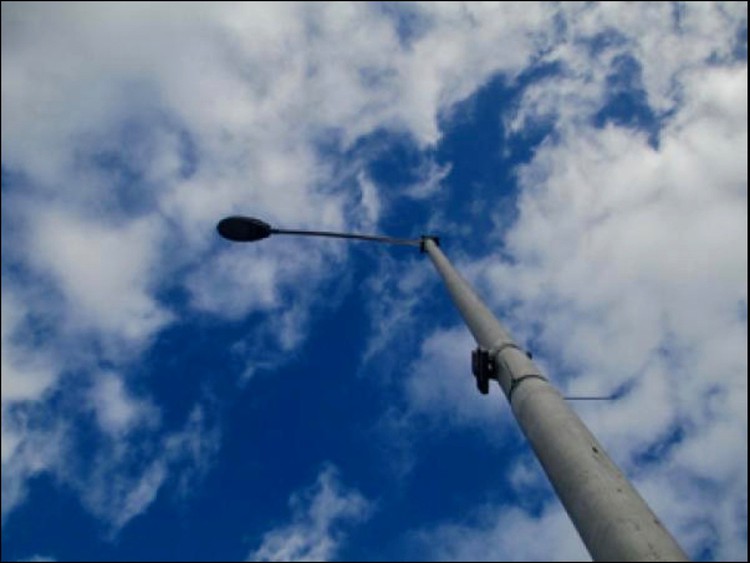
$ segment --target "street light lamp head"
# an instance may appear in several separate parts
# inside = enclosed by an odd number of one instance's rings
[[[273,230],[271,226],[263,221],[256,218],[241,216],[231,216],[221,220],[217,226],[217,230],[222,237],[231,241],[240,242],[250,242],[260,240],[268,237],[272,234]]]

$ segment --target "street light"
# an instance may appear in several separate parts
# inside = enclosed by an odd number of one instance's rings
[[[421,246],[421,240],[413,239],[402,239],[390,237],[326,231],[292,230],[274,228],[260,219],[241,216],[230,216],[220,221],[217,226],[217,230],[222,237],[235,242],[252,242],[266,238],[273,234],[310,236],[336,238],[352,239],[369,241],[408,246]]]
[[[455,269],[440,249],[437,237],[424,235],[419,239],[400,239],[388,237],[324,231],[295,231],[276,229],[258,219],[234,216],[222,220],[217,227],[220,235],[232,241],[250,242],[266,238],[273,234],[315,236],[364,240],[418,247],[428,255],[442,278],[454,302],[478,345],[472,353],[472,368],[479,392],[488,393],[490,380],[496,380],[506,395],[518,423],[531,445],[559,498],[593,559],[597,561],[684,561],[688,557],[620,470],[614,464],[598,441],[534,363],[530,354],[515,343],[508,332]]]

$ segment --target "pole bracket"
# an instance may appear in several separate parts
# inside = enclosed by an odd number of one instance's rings
[[[531,352],[523,349],[519,346],[513,342],[506,342],[497,347],[492,349],[491,351],[493,355],[497,356],[507,348],[514,348],[520,351],[526,355],[529,359],[533,359],[533,356]]]
[[[477,387],[481,394],[488,394],[489,390],[489,382],[491,379],[498,380],[497,371],[497,365],[494,354],[489,350],[478,347],[472,351],[472,372],[476,380]]]
[[[479,347],[472,351],[472,372],[475,377],[478,390],[483,394],[489,393],[489,380],[496,380],[500,384],[500,376],[499,372],[501,365],[498,359],[501,353],[508,348],[513,348],[524,354],[531,360],[533,355],[528,351],[524,350],[513,342],[506,342],[498,346],[490,349],[486,349]],[[528,377],[537,377],[541,379],[546,380],[541,374],[534,374],[526,375],[516,378],[511,372],[509,375],[511,383],[509,391],[509,399],[518,384],[524,379]]]

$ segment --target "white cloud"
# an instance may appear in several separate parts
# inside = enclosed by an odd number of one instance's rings
[[[362,172],[356,177],[359,184],[361,195],[361,201],[364,214],[362,222],[366,229],[372,230],[380,215],[382,205],[378,193],[378,188],[373,181]]]
[[[147,466],[134,478],[124,478],[120,476],[107,484],[107,490],[101,485],[93,491],[84,491],[84,501],[92,512],[110,522],[114,533],[118,531],[133,518],[146,510],[155,499],[167,476],[167,470],[162,460],[157,459]]]
[[[65,299],[70,323],[74,329],[90,330],[119,338],[128,343],[140,343],[169,322],[171,315],[151,296],[155,264],[160,235],[158,223],[148,219],[138,219],[121,226],[113,226],[110,221],[91,221],[57,210],[37,211],[29,249],[31,262],[52,278]]]
[[[13,510],[23,502],[26,496],[28,481],[33,477],[54,467],[63,454],[64,442],[67,430],[60,424],[42,426],[30,423],[32,416],[23,410],[11,412],[10,405],[4,402],[2,412],[2,435],[3,449],[2,472],[2,518],[3,522]]]
[[[451,170],[451,164],[446,164],[441,166],[433,161],[426,161],[420,168],[418,173],[420,178],[418,182],[407,190],[407,194],[411,197],[418,200],[430,198],[439,192],[441,188],[441,183]]]
[[[27,476],[56,468],[57,448],[71,430],[59,420],[33,432],[18,407],[44,406],[70,365],[98,371],[98,353],[125,363],[175,317],[156,299],[157,290],[170,284],[188,288],[193,309],[233,318],[253,312],[278,313],[282,303],[296,303],[274,328],[280,349],[301,341],[315,292],[345,256],[340,247],[323,245],[301,253],[293,246],[220,247],[212,230],[217,218],[233,212],[254,213],[286,227],[344,228],[359,224],[376,225],[386,202],[377,185],[355,182],[334,188],[336,173],[315,146],[326,134],[336,134],[346,148],[359,137],[382,127],[405,130],[425,146],[439,139],[438,117],[497,71],[515,75],[534,61],[559,62],[562,73],[528,88],[519,110],[505,117],[515,131],[540,118],[554,119],[556,137],[542,147],[521,177],[520,219],[505,241],[518,266],[479,264],[475,279],[496,290],[494,305],[513,305],[510,321],[572,376],[563,383],[572,389],[609,391],[632,379],[650,375],[606,415],[592,415],[592,427],[627,460],[648,442],[646,428],[663,437],[666,424],[692,422],[673,455],[693,471],[708,473],[720,469],[695,453],[704,442],[723,466],[722,483],[746,467],[746,455],[729,456],[742,421],[746,432],[746,323],[737,312],[747,301],[747,64],[727,63],[748,10],[741,4],[636,5],[420,4],[410,7],[423,23],[418,34],[404,41],[378,4],[203,4],[33,5],[4,3],[2,9],[2,170],[19,176],[17,193],[4,197],[3,256],[47,277],[43,282],[3,278],[3,492],[13,490],[8,506],[16,506]],[[668,120],[656,149],[637,133],[615,128],[594,131],[587,125],[602,105],[612,61],[624,53],[638,60],[648,104]],[[165,479],[167,463],[153,458],[134,475],[123,477],[116,495],[91,509],[120,525],[149,504]],[[406,388],[421,411],[449,412],[463,390],[430,387],[427,367]],[[470,380],[467,359],[447,349],[446,335],[437,334],[422,347],[432,365],[451,365]],[[127,429],[140,418],[123,386],[102,393],[122,408],[103,427]],[[621,422],[632,416],[637,400],[651,401],[651,414],[623,431]],[[23,345],[21,335],[41,317],[48,325],[33,347]],[[77,347],[82,331],[107,344],[105,352]],[[614,30],[623,39],[592,53],[591,41]],[[709,396],[715,406],[707,409],[697,399]],[[674,405],[660,410],[657,398]],[[478,415],[458,410],[466,421]]]
[[[265,532],[260,546],[249,554],[247,559],[251,561],[328,561],[336,556],[346,539],[344,529],[367,518],[372,510],[372,504],[357,491],[345,487],[341,484],[338,472],[333,466],[327,465],[320,473],[314,486],[300,493],[295,493],[290,499],[290,506],[292,510],[292,523]]]
[[[747,20],[747,7],[729,3],[683,5],[676,7],[665,2],[635,6],[611,4],[588,5],[570,4],[561,8],[558,15],[563,23],[558,29],[559,37],[542,56],[542,61],[561,65],[562,76],[557,75],[531,85],[524,93],[524,101],[517,115],[510,119],[511,129],[522,128],[531,121],[547,116],[558,120],[557,126],[562,129],[574,124],[583,125],[601,108],[608,92],[607,79],[613,69],[612,62],[624,55],[637,61],[647,103],[657,115],[663,115],[679,107],[684,93],[683,75],[704,69],[711,60],[724,62],[731,61],[742,22]]]
[[[2,367],[0,371],[2,384],[2,520],[25,499],[27,480],[37,474],[50,468],[60,454],[62,429],[61,425],[32,424],[34,413],[17,407],[45,397],[50,393],[58,379],[58,369],[55,355],[45,350],[36,350],[34,346],[35,335],[28,325],[30,307],[24,297],[34,296],[34,292],[20,291],[4,281],[2,292]]]
[[[2,364],[2,402],[37,398],[43,395],[55,381],[56,375],[54,363],[48,354],[40,353],[20,339],[16,339],[15,335],[24,329],[23,324],[29,312],[27,306],[17,293],[4,284],[2,291],[2,322],[1,326],[2,336],[2,346],[1,350]],[[3,460],[6,459],[5,439],[3,441]]]
[[[104,432],[114,436],[120,436],[127,433],[135,427],[142,425],[158,425],[158,409],[148,401],[134,397],[126,388],[122,378],[111,372],[95,374],[93,384],[89,394],[90,402],[95,414],[97,421]]]
[[[476,521],[462,525],[448,525],[415,533],[412,540],[425,545],[423,546],[436,560],[450,561],[589,561],[590,557],[579,539],[567,515],[558,503],[545,505],[540,514],[531,514],[516,507],[506,506],[485,509]]]
[[[167,484],[174,484],[176,493],[181,497],[188,495],[191,488],[203,477],[213,461],[220,446],[220,432],[215,422],[208,417],[205,406],[195,406],[189,414],[183,427],[177,431],[161,434],[144,432],[152,423],[152,417],[145,418],[125,429],[121,423],[92,453],[92,458],[83,466],[78,459],[69,452],[58,460],[60,465],[55,468],[57,476],[78,492],[85,507],[108,525],[110,533],[113,537],[131,520],[146,511]]]
[[[432,274],[425,266],[424,260],[417,258],[405,264],[397,261],[388,253],[382,253],[379,257],[377,271],[368,279],[367,292],[372,298],[368,300],[369,314],[371,322],[371,336],[361,362],[366,365],[375,357],[380,362],[387,362],[389,358],[387,352],[398,344],[397,340],[402,342],[407,339],[409,334],[419,334],[411,330],[416,312],[422,303],[418,290],[437,285]],[[413,248],[406,251],[413,253]]]

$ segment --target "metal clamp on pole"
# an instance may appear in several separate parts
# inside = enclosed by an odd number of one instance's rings
[[[489,381],[492,379],[497,380],[497,367],[494,355],[488,350],[478,347],[472,351],[472,372],[476,379],[476,385],[481,394],[488,394],[489,390]]]

